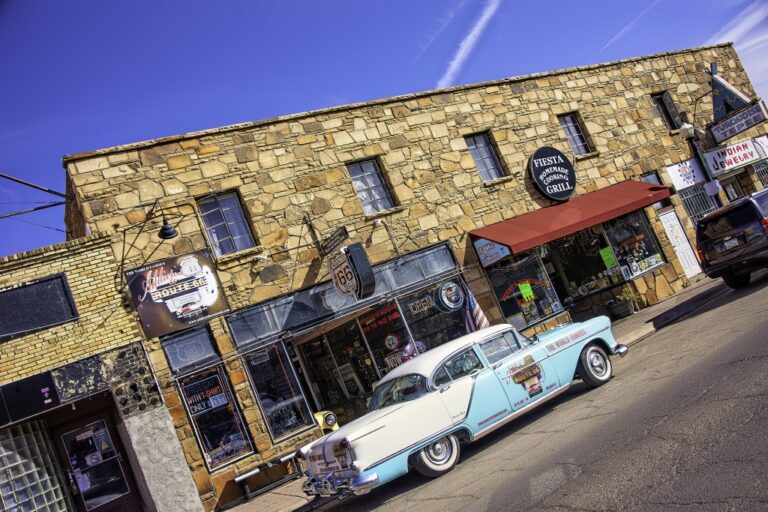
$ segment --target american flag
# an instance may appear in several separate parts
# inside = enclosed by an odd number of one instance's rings
[[[466,332],[470,333],[480,329],[491,326],[489,322],[470,290],[466,287],[467,300],[465,310],[465,320]]]

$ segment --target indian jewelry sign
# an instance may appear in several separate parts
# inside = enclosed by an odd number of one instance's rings
[[[751,140],[747,140],[738,143],[725,146],[705,153],[706,160],[712,175],[716,176],[751,163],[761,158]]]
[[[138,313],[145,335],[149,338],[165,335],[198,324],[206,322],[213,317],[229,312],[229,306],[223,294],[208,249],[155,262],[145,266],[125,272],[132,301],[132,307]]]

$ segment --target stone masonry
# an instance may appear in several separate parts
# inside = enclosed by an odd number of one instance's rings
[[[687,111],[700,132],[712,118],[711,100],[696,100],[709,91],[709,65],[717,61],[721,75],[747,95],[755,93],[732,45],[724,44],[506,79],[280,117],[116,147],[64,157],[69,187],[76,199],[67,206],[68,233],[78,237],[89,230],[114,234],[112,247],[118,256],[125,249],[126,231],[147,222],[127,256],[126,269],[137,265],[152,253],[153,260],[210,247],[195,200],[213,194],[236,191],[257,244],[253,248],[217,258],[218,274],[233,311],[329,279],[316,243],[343,225],[349,230],[351,242],[362,242],[373,264],[443,241],[449,242],[479,303],[493,323],[502,321],[502,314],[471,248],[468,231],[551,205],[532,185],[526,173],[527,160],[539,146],[552,146],[569,156],[573,155],[556,116],[577,112],[594,152],[573,158],[579,195],[654,171],[669,185],[666,166],[692,158],[690,147],[677,131],[670,131],[655,109],[650,95],[668,91],[680,111]],[[147,350],[205,508],[210,511],[228,493],[234,475],[306,442],[306,436],[273,447],[223,318],[209,323],[259,453],[212,474],[207,472],[158,339],[146,340]],[[656,303],[688,283],[652,207],[646,209],[669,263],[633,283],[640,305]],[[345,165],[365,159],[376,159],[396,206],[373,216],[364,214]],[[506,175],[492,182],[482,182],[463,137],[487,131]],[[163,243],[154,236],[161,223],[160,211],[176,226],[181,236]],[[673,205],[691,235],[692,226],[678,198],[672,197]],[[745,138],[760,134],[757,127],[740,135]]]

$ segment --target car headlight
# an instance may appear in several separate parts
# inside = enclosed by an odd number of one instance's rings
[[[325,423],[330,427],[334,426],[335,425],[337,421],[337,417],[334,413],[330,412],[323,417]]]

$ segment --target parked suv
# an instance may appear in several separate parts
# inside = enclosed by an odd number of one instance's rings
[[[698,222],[696,228],[697,248],[704,272],[711,278],[721,277],[730,288],[746,287],[750,281],[750,273],[754,270],[768,266],[768,188],[735,201],[707,215]]]

